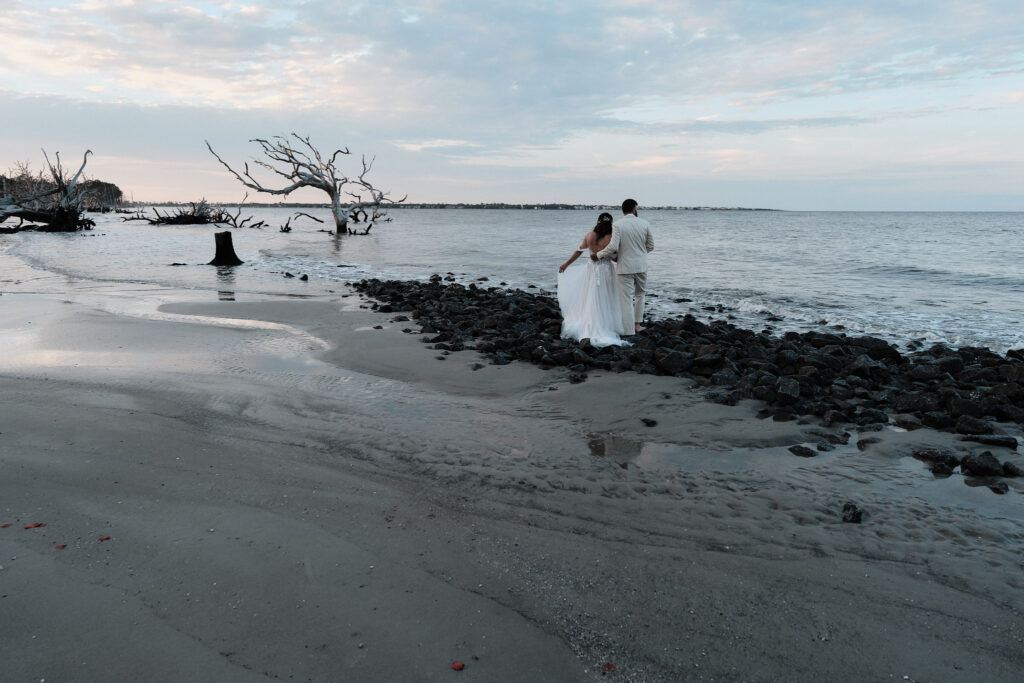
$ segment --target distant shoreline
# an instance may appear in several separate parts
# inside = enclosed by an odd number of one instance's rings
[[[541,204],[481,203],[403,203],[386,205],[388,209],[479,209],[502,210],[607,210],[620,209],[619,205],[596,205],[553,203]],[[641,206],[643,210],[727,211],[760,211],[771,212],[786,211],[783,209],[736,207],[700,206]],[[209,202],[213,204],[227,206],[244,206],[252,208],[316,208],[331,209],[330,204],[322,203],[287,203]],[[124,205],[137,206],[187,206],[195,202],[168,202],[129,202]]]

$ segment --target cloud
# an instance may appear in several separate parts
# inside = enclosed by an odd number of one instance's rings
[[[452,148],[479,147],[482,145],[463,140],[436,139],[417,142],[393,142],[395,146],[401,149],[418,152],[427,149]]]
[[[0,19],[0,79],[17,108],[36,110],[28,95],[68,103],[62,123],[101,136],[103,131],[75,120],[75,111],[100,112],[138,127],[139,135],[171,124],[183,136],[189,132],[164,114],[184,111],[198,138],[215,133],[236,139],[296,130],[377,147],[389,140],[406,163],[444,163],[452,178],[468,167],[536,168],[591,173],[579,141],[628,154],[620,141],[648,137],[653,146],[637,158],[658,159],[657,146],[704,144],[730,150],[778,134],[831,131],[832,156],[849,154],[855,143],[837,141],[912,121],[956,116],[984,130],[983,117],[1001,117],[1024,103],[1024,47],[1018,30],[1024,11],[1018,0],[938,0],[932,3],[781,1],[569,0],[557,4],[503,0],[479,4],[416,0],[339,3],[335,0],[192,0],[188,3],[6,0]],[[903,129],[927,146],[925,128]],[[61,112],[48,108],[46,115],[55,125]],[[27,118],[7,108],[4,117]],[[651,166],[669,172],[674,163]],[[720,175],[737,167],[722,163]],[[998,130],[1021,132],[1008,123]],[[528,162],[543,152],[544,163]]]

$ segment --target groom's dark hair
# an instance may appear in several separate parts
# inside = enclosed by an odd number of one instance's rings
[[[637,200],[631,199],[625,199],[622,204],[622,210],[623,214],[628,214],[633,212],[637,208],[638,204]]]

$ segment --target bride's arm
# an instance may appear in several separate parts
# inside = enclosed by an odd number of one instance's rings
[[[561,273],[565,271],[570,265],[578,259],[581,254],[587,250],[589,234],[584,240],[579,249],[575,251],[567,261],[559,267],[558,272]]]

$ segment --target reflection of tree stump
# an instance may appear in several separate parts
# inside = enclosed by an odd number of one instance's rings
[[[227,231],[214,234],[216,250],[214,259],[207,265],[224,266],[233,266],[245,263],[239,259],[236,254],[233,247],[231,232]]]

